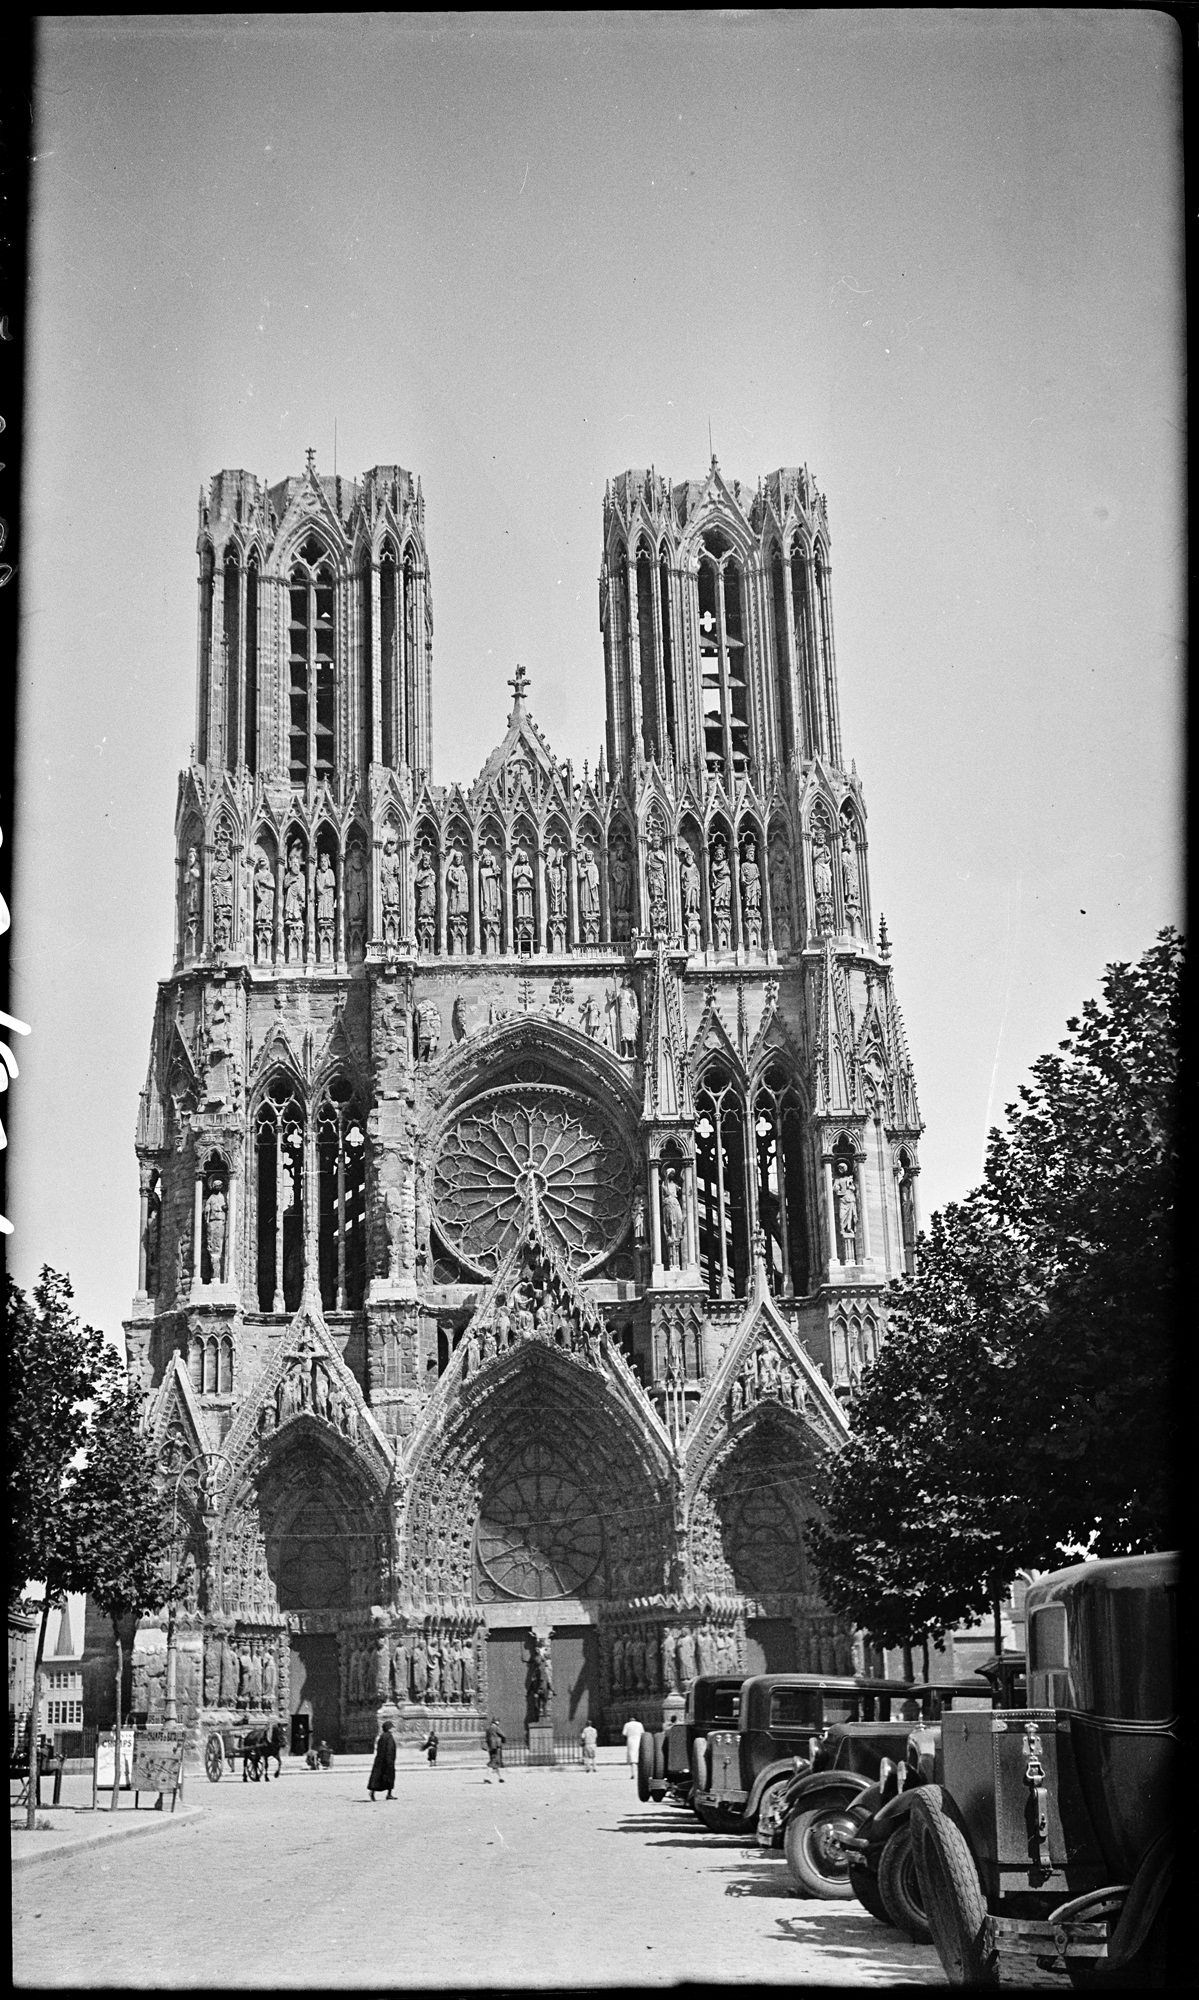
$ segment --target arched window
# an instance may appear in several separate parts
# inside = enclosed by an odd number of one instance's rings
[[[196,758],[201,764],[207,761],[209,746],[209,714],[211,690],[213,599],[215,566],[213,548],[206,542],[201,552],[199,597],[199,647],[200,661],[196,742]]]
[[[755,1138],[759,1221],[766,1237],[767,1272],[772,1291],[777,1295],[804,1295],[808,1288],[808,1262],[803,1173],[803,1117],[800,1099],[784,1071],[772,1066],[759,1086],[755,1098]]]
[[[257,1288],[260,1312],[295,1311],[301,1300],[304,1270],[303,1189],[304,1113],[298,1096],[287,1077],[275,1077],[259,1104],[255,1124],[257,1183]]]
[[[395,553],[388,543],[384,548],[380,564],[381,751],[383,763],[393,767],[397,764],[396,696],[399,679],[398,647],[400,634],[398,576]]]
[[[226,1335],[221,1338],[218,1365],[218,1394],[232,1394],[233,1349],[231,1336]]]
[[[365,1226],[365,1125],[348,1081],[338,1077],[330,1083],[321,1104],[316,1125],[319,1175],[319,1261],[321,1300],[326,1311],[356,1310],[363,1302],[366,1265]]]
[[[661,740],[658,695],[658,664],[655,640],[655,602],[653,557],[646,543],[638,546],[636,565],[636,590],[643,746],[647,757],[653,754],[661,756]]]
[[[659,562],[659,598],[663,683],[666,729],[672,750],[677,756],[679,748],[676,732],[675,697],[673,673],[673,655],[671,631],[670,569],[664,553]]]
[[[792,544],[790,564],[792,629],[794,634],[797,676],[806,727],[807,742],[815,750],[825,749],[819,726],[819,710],[814,652],[815,637],[811,614],[808,559],[802,543],[797,537]]]
[[[335,739],[335,668],[336,654],[335,591],[333,569],[315,539],[309,537],[292,569],[289,582],[289,673],[290,677],[289,774],[292,784],[303,786],[311,775],[320,784],[333,776]]]
[[[204,1340],[203,1371],[203,1393],[207,1395],[217,1393],[218,1371],[218,1342],[215,1336],[210,1336]]]
[[[750,749],[743,576],[739,561],[726,540],[716,532],[704,537],[698,576],[701,684],[706,759],[709,770],[731,772],[746,769]]]
[[[416,700],[418,593],[419,582],[417,566],[410,546],[404,553],[403,572],[404,603],[402,631],[403,649],[397,663],[397,731],[396,762],[411,764],[415,757]]]
[[[204,1342],[194,1334],[189,1340],[188,1351],[188,1372],[192,1387],[199,1395],[203,1390]]]
[[[223,638],[225,690],[224,764],[229,771],[236,771],[240,757],[240,728],[241,712],[240,689],[241,635],[241,572],[236,545],[230,544],[225,551],[223,577]]]
[[[728,1298],[746,1294],[750,1269],[745,1177],[744,1113],[740,1090],[726,1074],[716,1069],[706,1076],[696,1102],[696,1162],[700,1257],[711,1298]]]
[[[256,551],[249,558],[246,571],[245,622],[244,763],[251,776],[257,772],[258,648],[258,615],[259,559]]]
[[[781,547],[776,544],[773,552],[771,566],[774,636],[774,654],[776,733],[779,761],[786,765],[796,753],[796,734],[792,700],[790,636],[788,626],[787,580]]]

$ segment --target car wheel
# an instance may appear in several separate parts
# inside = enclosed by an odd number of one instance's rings
[[[892,1920],[883,1905],[879,1891],[877,1867],[856,1857],[850,1864],[848,1873],[851,1890],[856,1898],[875,1919],[888,1926],[892,1926]]]
[[[877,1885],[878,1895],[891,1923],[915,1942],[925,1944],[932,1943],[932,1935],[924,1908],[912,1845],[910,1824],[905,1823],[896,1828],[884,1845],[878,1866]]]
[[[786,1828],[784,1846],[788,1869],[800,1893],[825,1900],[850,1900],[854,1893],[849,1878],[849,1858],[846,1850],[839,1845],[838,1835],[855,1832],[858,1822],[850,1806],[839,1802],[835,1805],[816,1806],[793,1815]]]
[[[653,1732],[652,1737],[652,1780],[654,1784],[664,1786],[665,1778],[665,1741],[664,1732]]]
[[[692,1781],[695,1792],[702,1793],[708,1789],[707,1737],[696,1737],[693,1742],[690,1754],[690,1765]]]
[[[994,1987],[998,1982],[995,1958],[986,1941],[987,1906],[972,1855],[962,1831],[945,1810],[939,1786],[923,1787],[913,1805],[910,1824],[919,1887],[931,1936],[951,1986]]]
[[[639,1800],[643,1803],[650,1802],[654,1760],[653,1738],[646,1731],[640,1738],[638,1748],[637,1773],[637,1789]]]
[[[747,1831],[743,1814],[730,1807],[710,1805],[696,1801],[694,1807],[697,1815],[708,1830],[714,1833],[732,1835],[742,1834]]]
[[[766,1787],[759,1799],[757,1817],[757,1825],[761,1826],[764,1819],[772,1816],[778,1807],[789,1782],[789,1778],[782,1778]],[[775,1826],[771,1845],[776,1848],[781,1848],[783,1841],[783,1830],[781,1826]]]

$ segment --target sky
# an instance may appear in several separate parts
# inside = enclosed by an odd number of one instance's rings
[[[194,731],[197,492],[220,467],[245,467],[272,482],[301,470],[310,444],[321,470],[400,462],[422,477],[434,603],[434,778],[469,781],[504,733],[515,662],[530,671],[532,712],[560,757],[595,759],[604,731],[598,589],[604,480],[646,464],[676,481],[703,476],[712,446],[730,479],[806,462],[828,501],[843,741],[865,784],[874,911],[885,912],[924,1118],[921,1195],[925,1216],[979,1182],[988,1129],[1114,960],[1136,959],[1181,911],[1185,536],[1180,58],[1175,24],[1154,12],[1015,10],[45,18],[36,77],[11,1009],[31,1026],[7,1100],[13,1275],[27,1285],[44,1262],[70,1273],[83,1316],[117,1336],[137,1280],[136,1110],[147,1066],[157,980],[171,969],[174,799]]]

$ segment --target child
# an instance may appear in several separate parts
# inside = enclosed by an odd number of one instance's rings
[[[427,1737],[420,1747],[427,1755],[429,1766],[434,1767],[437,1761],[438,1747],[439,1740],[435,1726],[430,1725]]]

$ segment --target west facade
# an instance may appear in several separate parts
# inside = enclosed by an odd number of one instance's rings
[[[403,1731],[475,1732],[485,1712],[518,1731],[529,1712],[537,1646],[549,1647],[557,1725],[654,1719],[697,1670],[850,1669],[853,1642],[820,1601],[804,1548],[816,1468],[846,1435],[842,1400],[884,1333],[886,1287],[914,1258],[920,1121],[884,928],[872,912],[863,788],[840,743],[826,504],[804,469],[776,471],[750,492],[711,468],[689,485],[630,470],[605,495],[600,592],[608,736],[594,773],[558,759],[532,716],[527,676],[516,668],[506,734],[472,783],[435,784],[431,766],[433,613],[423,494],[409,471],[380,465],[354,483],[308,468],[271,488],[241,470],[221,472],[200,499],[196,745],[178,793],[175,961],[159,992],[137,1136],[142,1208],[138,1291],[126,1333],[176,1507],[184,1592],[172,1674],[181,1717],[193,1724],[289,1712],[336,1745],[367,1744],[385,1714]],[[133,1705],[159,1713],[167,1693],[165,1633],[151,1622],[137,1634]]]

